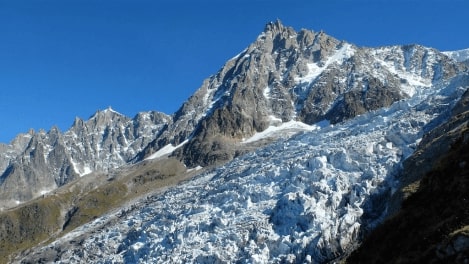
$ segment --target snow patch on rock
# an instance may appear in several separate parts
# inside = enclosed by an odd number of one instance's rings
[[[159,150],[151,155],[147,158],[144,160],[151,160],[159,158],[170,154],[175,150],[181,147],[189,141],[187,139],[180,144],[176,146],[169,144],[163,147]]]
[[[296,83],[310,83],[316,79],[321,73],[333,63],[342,64],[344,60],[348,59],[354,55],[355,51],[351,44],[345,43],[341,48],[336,51],[336,53],[329,57],[326,62],[307,63],[308,73],[304,76],[295,78]]]
[[[251,137],[243,141],[242,143],[251,143],[262,139],[278,137],[284,135],[295,133],[302,131],[310,131],[314,130],[319,129],[319,126],[313,125],[308,125],[301,122],[291,120],[293,121],[284,122],[277,126],[270,126],[263,131],[255,134]],[[282,120],[271,116],[272,121],[280,121]]]

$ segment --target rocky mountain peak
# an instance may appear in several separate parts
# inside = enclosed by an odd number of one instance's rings
[[[74,121],[72,125],[72,129],[74,127],[79,128],[83,127],[85,121],[79,117],[75,117]]]
[[[459,62],[465,62],[469,61],[469,49],[462,49],[464,50],[451,51],[443,52],[444,54],[453,59]]]
[[[456,60],[434,49],[413,45],[366,48],[335,39],[321,31],[317,32],[304,29],[298,32],[277,20],[268,24],[256,40],[238,55],[227,61],[217,73],[204,80],[202,86],[171,116],[152,111],[139,113],[131,119],[110,108],[98,111],[87,120],[76,117],[72,127],[63,133],[56,127],[18,136],[11,145],[0,145],[0,210],[28,201],[78,179],[98,185],[97,192],[80,191],[91,199],[78,207],[74,201],[87,201],[75,195],[78,191],[63,194],[73,200],[59,217],[67,222],[73,217],[82,217],[76,211],[90,207],[95,211],[99,211],[95,205],[99,199],[112,200],[115,196],[100,195],[127,191],[132,199],[142,193],[126,188],[137,183],[149,191],[146,179],[162,177],[163,182],[173,181],[153,170],[166,163],[176,171],[228,163],[198,176],[152,197],[148,196],[137,206],[126,206],[114,216],[109,215],[113,226],[96,227],[89,238],[74,239],[65,247],[56,243],[50,251],[38,250],[50,257],[55,257],[53,251],[68,251],[56,255],[65,258],[77,253],[76,259],[83,260],[83,249],[100,259],[109,255],[116,262],[168,262],[170,256],[186,262],[229,262],[237,258],[260,262],[319,263],[333,260],[351,249],[361,234],[376,225],[388,211],[385,199],[396,185],[396,176],[416,146],[429,140],[421,135],[448,117],[451,108],[469,84],[466,67]],[[456,115],[464,115],[469,105],[468,95],[453,110]],[[212,259],[198,254],[213,250],[218,253]],[[187,170],[187,179],[199,170]],[[99,183],[99,178],[110,180],[108,185]],[[453,131],[452,127],[446,126],[438,131]],[[125,166],[144,159],[149,159],[134,166]],[[4,231],[11,233],[11,225],[4,225]],[[166,159],[167,154],[180,160]],[[60,230],[52,230],[58,238]],[[71,250],[76,244],[80,251]],[[453,144],[443,144],[447,149]]]
[[[280,20],[280,19],[275,20],[277,21],[272,21],[266,24],[264,31],[264,34],[270,34],[271,36],[275,36],[288,37],[293,35],[297,32],[291,27],[284,26]]]
[[[171,124],[138,156],[141,160],[171,143],[173,147],[186,143],[173,153],[180,158],[189,166],[205,166],[221,160],[228,160],[237,155],[232,146],[272,126],[277,126],[288,121],[299,121],[309,125],[325,120],[335,124],[373,110],[389,106],[393,103],[413,94],[415,89],[426,88],[435,83],[453,76],[459,71],[460,65],[437,51],[417,45],[376,48],[361,48],[334,38],[321,31],[317,32],[303,29],[298,32],[277,20],[266,25],[264,30],[252,44],[239,54],[230,60],[214,75],[204,81],[202,85],[176,113]]]
[[[300,52],[307,56],[314,56],[315,60],[323,59],[331,53],[331,51],[341,42],[336,39],[328,35],[323,31],[315,32],[307,29],[303,29],[298,32],[291,27],[284,26],[280,20],[273,22],[269,22],[266,26],[264,32],[258,37],[258,41],[247,50],[252,51],[254,47],[262,47],[261,49],[275,55],[281,53],[285,53],[286,50]],[[315,54],[311,54],[313,51]]]
[[[109,124],[115,121],[119,121],[122,119],[128,119],[127,117],[109,107],[104,110],[100,110],[96,111],[94,115],[90,117],[90,121],[103,124]]]

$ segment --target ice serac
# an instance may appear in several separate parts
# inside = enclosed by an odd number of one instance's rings
[[[69,130],[63,133],[56,127],[47,132],[42,130],[38,132],[31,131],[27,134],[19,135],[8,145],[0,145],[0,150],[5,153],[0,160],[0,208],[7,208],[29,200],[51,191],[86,174],[93,172],[106,172],[126,164],[150,142],[151,142],[162,128],[170,122],[170,117],[164,114],[156,112],[143,112],[138,114],[133,118],[129,118],[109,108],[102,111],[97,111],[87,122],[77,117]]]
[[[169,144],[176,146],[188,139],[187,143],[173,153],[190,166],[204,166],[231,159],[242,153],[234,149],[232,145],[270,127],[291,121],[299,121],[310,125],[323,120],[337,123],[379,108],[389,106],[395,102],[413,95],[417,87],[430,87],[436,82],[454,76],[463,66],[436,50],[416,45],[364,48],[336,39],[322,32],[315,32],[303,29],[297,32],[293,28],[284,26],[279,20],[267,24],[264,30],[253,43],[238,55],[228,61],[216,74],[205,80],[200,88],[179,110],[174,117],[173,123],[139,155],[141,160]]]

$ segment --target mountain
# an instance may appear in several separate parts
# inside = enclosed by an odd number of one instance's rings
[[[433,161],[448,148],[443,144],[429,145],[448,133],[453,115],[464,113],[468,98],[460,99],[469,87],[468,67],[449,54],[418,45],[389,46],[373,48],[356,46],[319,32],[303,29],[298,32],[277,21],[267,24],[257,39],[242,52],[228,61],[218,72],[205,80],[200,88],[171,116],[155,112],[141,113],[131,119],[110,109],[99,111],[87,121],[76,119],[71,128],[62,134],[57,128],[20,135],[10,144],[0,146],[3,173],[0,179],[1,202],[9,207],[19,201],[29,201],[0,213],[0,260],[27,263],[45,262],[70,263],[88,262],[93,263],[180,263],[185,262],[208,263],[244,262],[261,263],[324,263],[340,259],[350,253],[389,215],[401,211],[401,202],[414,192],[422,174],[431,170]]]
[[[170,116],[156,112],[141,112],[131,119],[109,108],[108,109],[96,112],[87,122],[77,117],[69,130],[64,133],[60,132],[58,128],[54,127],[48,132],[42,130],[37,132],[31,131],[27,134],[18,135],[9,145],[1,145],[2,154],[0,184],[0,208],[7,208],[25,202],[42,195],[92,172],[108,172],[130,162],[158,133],[164,126],[171,122]]]
[[[453,76],[462,69],[462,66],[436,50],[416,45],[386,47],[375,49],[357,47],[346,42],[337,40],[323,32],[314,32],[307,30],[296,31],[276,21],[267,24],[264,31],[249,47],[226,63],[218,73],[205,80],[202,86],[176,113],[173,123],[140,154],[142,159],[170,144],[174,146],[182,145],[174,154],[189,166],[205,166],[230,159],[242,153],[236,148],[235,144],[269,127],[294,120],[310,125],[323,120],[327,120],[332,123],[337,123],[370,111],[389,106],[395,102],[413,95],[416,87],[430,87],[436,82]]]

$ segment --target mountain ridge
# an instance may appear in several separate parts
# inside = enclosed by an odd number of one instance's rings
[[[152,111],[139,113],[132,119],[109,108],[96,112],[86,121],[76,117],[70,129],[62,133],[57,127],[53,127],[47,132],[43,130],[36,132],[32,130],[27,134],[18,135],[6,149],[12,154],[3,156],[0,178],[0,200],[3,207],[10,207],[37,197],[53,190],[84,175],[94,172],[107,172],[130,162],[134,157],[170,119],[167,115]]]

